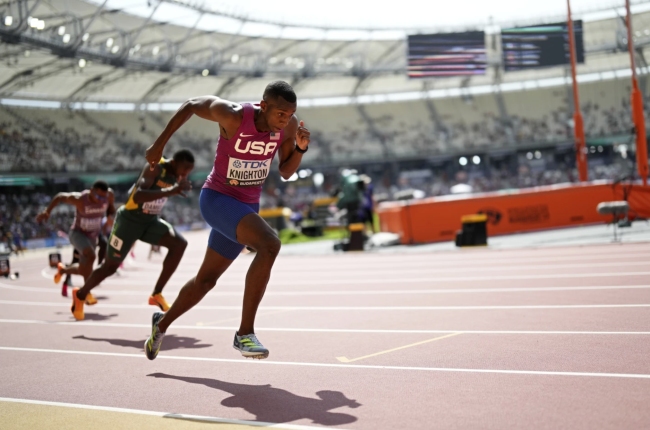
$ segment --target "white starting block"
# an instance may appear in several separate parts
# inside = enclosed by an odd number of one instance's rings
[[[612,215],[612,222],[614,230],[614,240],[617,241],[617,227],[622,226],[630,226],[629,222],[627,219],[627,215],[629,211],[630,207],[628,201],[613,201],[609,202],[601,202],[597,207],[597,212],[602,215]],[[624,221],[621,225],[620,221]]]

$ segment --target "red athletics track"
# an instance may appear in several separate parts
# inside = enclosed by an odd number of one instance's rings
[[[445,253],[361,254],[310,256],[280,255],[257,320],[257,334],[271,352],[268,361],[244,360],[230,345],[239,318],[243,279],[252,256],[242,255],[202,303],[176,322],[169,331],[158,359],[150,363],[141,351],[154,309],[145,303],[160,268],[161,255],[146,261],[147,247],[141,244],[121,275],[107,280],[96,292],[100,304],[86,308],[87,320],[74,323],[69,311],[69,302],[52,282],[45,256],[12,259],[13,269],[21,271],[19,281],[0,280],[0,416],[4,428],[61,428],[56,423],[65,422],[68,428],[147,427],[138,420],[148,419],[152,428],[206,428],[217,422],[252,425],[277,423],[279,428],[337,427],[354,429],[481,428],[593,429],[650,428],[650,247],[649,243],[498,251],[487,249]],[[203,256],[207,232],[187,233],[190,244],[181,267],[166,289],[169,300],[196,270]]]

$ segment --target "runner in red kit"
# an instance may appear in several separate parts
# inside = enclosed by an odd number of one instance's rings
[[[46,209],[37,215],[36,221],[41,222],[48,220],[53,209],[60,204],[68,204],[74,206],[76,210],[74,221],[68,236],[71,243],[79,255],[79,262],[66,267],[62,263],[58,263],[57,272],[54,276],[54,282],[58,284],[63,275],[82,275],[86,281],[92,272],[96,255],[95,251],[102,226],[102,219],[107,216],[107,225],[111,226],[116,212],[114,205],[114,194],[106,182],[100,180],[95,182],[90,190],[86,190],[82,192],[64,193],[58,193],[52,200]],[[86,304],[92,305],[98,301],[91,295],[85,298]]]
[[[161,135],[147,151],[146,158],[152,167],[159,158],[168,140],[192,115],[219,123],[220,135],[213,168],[200,194],[200,209],[205,220],[212,228],[205,257],[197,275],[186,283],[168,312],[153,314],[151,336],[145,343],[145,353],[153,361],[159,350],[165,333],[170,324],[198,303],[212,288],[246,245],[257,251],[246,277],[241,324],[234,337],[233,347],[246,357],[267,358],[270,352],[257,339],[254,329],[255,316],[269,280],[272,267],[280,249],[280,241],[274,231],[258,214],[262,185],[268,175],[275,153],[279,151],[279,169],[282,177],[288,179],[295,173],[310,142],[310,133],[296,117],[297,97],[290,85],[281,81],[269,83],[259,105],[234,103],[212,96],[199,97],[186,101],[172,118]]]

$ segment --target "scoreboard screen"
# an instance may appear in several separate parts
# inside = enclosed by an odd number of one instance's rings
[[[569,64],[570,58],[568,22],[559,23],[502,29],[501,33],[503,62],[505,71],[513,71],[560,65]],[[576,58],[578,63],[584,63],[584,49],[582,20],[576,20],[574,24],[574,30],[576,46]]]
[[[408,35],[408,77],[413,78],[443,77],[481,75],[485,74],[487,62],[485,40],[485,33],[481,31],[436,34],[422,35]]]

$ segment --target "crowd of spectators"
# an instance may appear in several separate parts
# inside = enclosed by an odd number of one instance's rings
[[[27,191],[19,193],[0,193],[0,238],[5,238],[9,235],[16,243],[31,239],[55,238],[60,236],[62,232],[67,234],[73,222],[75,211],[72,206],[62,204],[55,208],[47,222],[41,223],[36,222],[36,217],[39,212],[46,208],[54,195],[41,192],[32,192]],[[198,206],[197,192],[187,198],[173,197],[164,208],[162,216],[173,225],[190,225],[203,221]],[[125,202],[127,197],[126,192],[116,192],[116,208]]]
[[[417,120],[408,117],[408,110],[399,110],[374,116],[370,125],[359,117],[358,123],[341,125],[335,129],[325,130],[318,137],[318,146],[325,161],[341,162],[395,158],[413,158],[440,155],[450,152],[481,150],[537,144],[549,144],[573,140],[573,113],[567,108],[568,104],[566,98],[560,107],[550,108],[544,115],[526,116],[514,110],[505,117],[494,111],[482,111],[477,107],[472,118],[464,116],[462,111],[455,115],[445,115],[437,125],[433,120]],[[585,133],[588,139],[631,134],[632,126],[629,98],[623,97],[603,105],[594,101],[586,101],[582,106]],[[470,104],[467,109],[474,109]]]
[[[396,112],[373,118],[372,127],[361,120],[354,125],[341,126],[333,130],[320,130],[318,124],[311,126],[313,149],[306,159],[326,161],[377,160],[388,157],[412,157],[441,154],[449,151],[481,149],[536,143],[558,142],[572,139],[573,129],[572,115],[566,107],[555,107],[539,117],[526,117],[512,111],[506,119],[494,111],[475,112],[472,120],[466,120],[462,114],[445,118],[440,125],[430,121],[411,121],[404,117],[409,112]],[[102,114],[109,127],[83,112],[66,111],[66,124],[60,125],[41,111],[40,116],[30,117],[28,110],[4,108],[13,115],[0,120],[0,171],[113,171],[136,170],[142,168],[142,154],[155,138],[164,124],[164,119],[154,115],[132,120],[120,129],[120,119],[116,117],[113,125],[109,112]],[[587,137],[601,137],[629,133],[632,127],[629,99],[622,98],[605,106],[592,101],[584,102],[582,109]],[[194,151],[197,161],[197,168],[209,168],[214,155],[215,136],[204,136],[194,130],[180,129],[169,142],[169,153],[182,147]]]
[[[562,162],[543,168],[523,162],[517,168],[497,167],[486,169],[469,170],[459,169],[452,174],[445,173],[442,169],[427,168],[415,171],[406,170],[398,172],[396,180],[391,180],[391,174],[368,174],[372,180],[376,201],[396,200],[405,195],[413,195],[408,191],[413,191],[416,198],[432,197],[460,193],[478,193],[577,182],[578,174],[574,165]],[[303,212],[311,206],[314,200],[335,196],[340,177],[333,173],[322,185],[316,186],[308,179],[294,182],[282,183],[277,186],[273,181],[266,184],[261,196],[261,208],[287,207],[297,212]],[[633,173],[633,167],[628,160],[619,160],[610,164],[595,162],[589,167],[589,180],[607,180],[614,181]]]
[[[572,118],[566,109],[555,109],[538,118],[528,118],[513,114],[506,120],[492,112],[483,112],[481,121],[466,123],[460,118],[446,121],[442,127],[426,121],[408,122],[399,116],[385,115],[377,119],[373,128],[362,123],[357,127],[342,127],[338,130],[312,130],[312,139],[320,160],[345,162],[394,156],[407,157],[440,154],[455,148],[474,149],[488,147],[568,141],[572,135]],[[29,118],[22,109],[0,118],[0,171],[38,172],[47,171],[132,171],[141,169],[144,164],[143,154],[164,119],[156,118],[157,127],[140,118],[141,128],[133,133],[117,126],[106,127],[85,114],[69,112],[68,122],[63,125],[43,114]],[[577,181],[577,174],[572,163],[550,163],[540,169],[523,162],[516,169],[493,166],[487,171],[459,171],[451,175],[432,171],[430,175],[411,180],[405,175],[374,177],[375,192],[383,198],[393,199],[398,192],[410,189],[420,190],[422,196],[438,196],[452,193],[456,185],[465,184],[474,192],[482,192]],[[48,224],[38,225],[34,217],[49,201],[52,196],[39,192],[17,194],[1,193],[0,198],[0,234],[10,233],[14,238],[26,239],[52,237],[70,228],[74,214],[73,209],[63,207],[54,212]],[[589,100],[582,105],[587,137],[597,138],[629,134],[631,129],[629,101],[625,98],[604,106]],[[328,182],[319,188],[309,184],[309,180],[296,183],[269,183],[262,194],[261,207],[285,206],[295,210],[303,210],[316,198],[329,196]],[[181,130],[169,143],[169,153],[180,147],[188,148],[195,153],[198,168],[209,168],[214,156],[215,138]],[[187,225],[203,221],[197,203],[198,189],[187,199],[174,199],[165,206],[163,216],[175,225]],[[590,165],[590,179],[617,179],[629,169],[629,163],[599,164]],[[126,201],[126,193],[117,191],[116,202]],[[79,127],[69,126],[80,120]]]
[[[128,171],[139,170],[145,165],[144,156],[145,151],[155,138],[153,134],[147,140],[139,136],[134,136],[117,127],[105,127],[100,124],[90,127],[87,119],[81,114],[68,113],[79,123],[79,127],[59,127],[56,121],[41,117],[32,118],[17,110],[14,117],[2,116],[0,122],[0,171],[9,172],[27,172]],[[169,143],[166,153],[169,157],[177,150],[183,148],[190,149],[194,154],[197,161],[197,168],[208,168],[214,156],[215,142],[212,138],[191,135],[185,132],[179,132]]]
[[[574,166],[563,166],[556,168],[537,171],[526,165],[520,165],[515,174],[511,173],[508,169],[493,169],[490,176],[482,175],[470,175],[463,171],[459,172],[452,178],[441,175],[434,177],[423,183],[415,185],[410,184],[405,180],[401,186],[392,187],[386,191],[391,195],[400,189],[412,187],[423,190],[427,196],[441,196],[453,193],[453,186],[460,184],[465,184],[471,186],[471,192],[475,193],[525,188],[574,182],[578,182],[578,172]],[[589,180],[617,180],[629,173],[630,169],[626,166],[618,164],[596,166],[589,168]]]
[[[0,171],[38,171],[52,162],[51,154],[44,139],[31,133],[28,128],[24,128],[4,119],[0,123]]]
[[[65,210],[60,210],[53,212],[48,222],[42,224],[36,223],[36,217],[39,212],[46,207],[50,200],[50,196],[43,193],[36,192],[32,193],[9,194],[7,193],[0,193],[0,236],[5,237],[9,234],[18,240],[23,240],[50,237],[55,237],[59,230],[67,232],[72,223],[73,216],[73,212]]]
[[[451,176],[430,170],[430,174],[410,176],[405,172],[393,183],[380,176],[372,177],[376,200],[390,200],[398,198],[399,193],[408,190],[418,190],[420,197],[451,195],[457,185],[466,185],[471,192],[483,192],[530,187],[577,181],[578,176],[575,167],[564,163],[540,169],[522,162],[514,172],[506,167],[475,171],[459,170]],[[61,205],[53,211],[47,223],[40,224],[35,221],[36,215],[47,206],[53,196],[42,192],[0,193],[0,238],[9,235],[16,243],[29,239],[54,238],[68,231],[74,217],[74,207]],[[322,186],[316,187],[308,180],[276,184],[272,180],[266,184],[261,197],[261,208],[287,207],[297,212],[302,212],[310,207],[315,199],[331,197],[336,188],[337,178],[333,174]],[[198,203],[199,189],[194,189],[187,198],[174,197],[165,205],[162,216],[173,225],[204,225]],[[593,164],[589,170],[589,180],[616,180],[633,171],[629,162],[615,162],[610,164]],[[116,191],[116,208],[128,199],[127,191]]]

